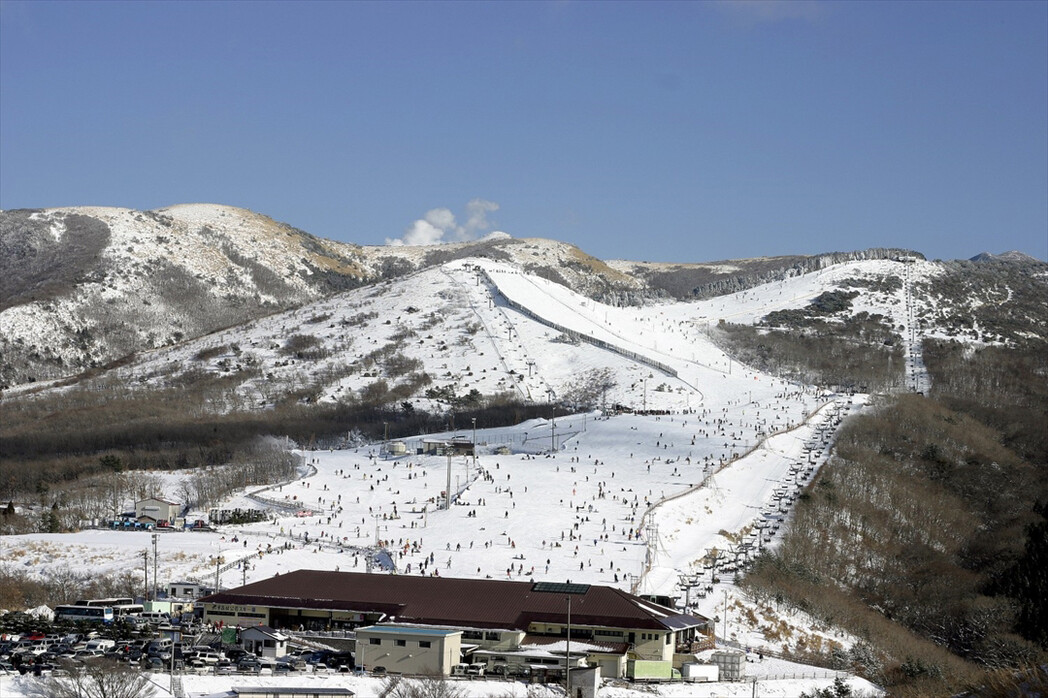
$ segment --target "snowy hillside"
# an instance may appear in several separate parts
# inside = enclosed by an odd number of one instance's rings
[[[0,211],[0,340],[0,385],[12,385],[73,375],[139,351],[169,345],[379,279],[395,277],[464,256],[485,256],[512,261],[592,295],[637,290],[642,284],[569,245],[546,240],[517,240],[504,236],[450,245],[361,247],[321,239],[248,210],[209,204],[185,204],[149,211],[96,207]]]
[[[4,299],[0,311],[0,352],[3,356],[0,379],[8,385],[75,374],[142,349],[174,344],[184,339],[323,296],[366,278],[358,247],[316,239],[281,223],[245,210],[213,205],[186,205],[145,212],[123,209],[82,207],[36,211],[8,211],[0,214],[0,258]]]
[[[69,377],[147,350],[172,345],[379,280],[389,280],[458,260],[481,259],[504,264],[611,306],[642,306],[659,300],[713,298],[844,266],[849,260],[862,263],[899,258],[901,254],[942,271],[951,263],[928,263],[915,254],[886,248],[858,252],[731,261],[712,264],[669,265],[599,260],[568,244],[536,238],[515,239],[503,234],[469,242],[422,246],[360,246],[323,240],[249,210],[210,204],[185,204],[149,211],[95,207],[0,211],[0,387]],[[972,288],[950,284],[942,294],[928,288],[927,296],[935,295],[938,314],[928,322],[975,332],[975,338],[1013,338],[1021,327],[1001,332],[994,317],[980,317],[974,328],[968,318],[1001,297],[998,292],[1012,284],[1001,271],[1045,266],[1035,260],[988,256],[976,265],[993,271]],[[964,279],[973,277],[967,269],[953,271]],[[1027,316],[1025,307],[1016,307],[1015,318]]]
[[[711,300],[632,307],[607,306],[506,263],[477,259],[447,263],[394,280],[353,290],[169,348],[156,350],[99,377],[141,390],[183,384],[202,373],[228,378],[212,402],[217,410],[263,409],[288,398],[309,402],[355,401],[368,390],[431,409],[470,394],[505,394],[525,402],[577,402],[586,379],[604,370],[613,378],[595,403],[590,394],[584,404],[627,405],[637,409],[684,409],[702,406],[710,393],[760,390],[763,383],[710,342],[709,331],[722,320],[750,324],[776,310],[801,307],[827,289],[891,275],[914,279],[934,279],[937,269],[932,263],[907,264],[883,260],[848,263]],[[906,283],[884,290],[874,284],[853,300],[855,309],[883,315],[914,354],[928,331],[913,320],[920,307]]]

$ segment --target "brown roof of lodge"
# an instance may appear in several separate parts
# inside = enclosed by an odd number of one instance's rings
[[[526,630],[531,622],[565,623],[567,594],[562,590],[542,591],[543,586],[530,582],[299,570],[201,598],[197,603],[208,603],[386,613],[385,620],[406,623]],[[661,630],[704,626],[707,621],[700,616],[685,615],[611,587],[594,585],[573,585],[584,593],[571,593],[571,624]]]

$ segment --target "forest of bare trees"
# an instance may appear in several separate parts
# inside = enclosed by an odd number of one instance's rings
[[[1043,662],[1048,644],[1048,567],[1046,459],[1043,445],[1048,372],[1043,371],[1044,346],[973,351],[949,343],[929,346],[934,389],[929,397],[906,394],[883,398],[871,413],[852,419],[840,432],[835,455],[800,500],[791,529],[778,553],[763,557],[745,583],[760,599],[793,605],[828,623],[838,624],[870,644],[874,652],[861,661],[842,655],[835,660],[856,669],[900,695],[949,695],[977,685],[987,676]]]

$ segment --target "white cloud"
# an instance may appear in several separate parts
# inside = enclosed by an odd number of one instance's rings
[[[454,214],[448,208],[437,208],[427,212],[424,220],[440,230],[447,231],[455,228],[456,223]]]
[[[386,239],[386,244],[394,246],[413,245],[428,245],[475,240],[492,230],[494,224],[487,219],[488,214],[498,210],[500,204],[480,198],[474,198],[466,204],[466,223],[459,226],[453,213],[449,208],[435,208],[427,212],[424,217],[415,221],[405,231],[401,238]]]

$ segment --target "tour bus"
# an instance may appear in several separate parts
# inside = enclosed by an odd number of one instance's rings
[[[108,624],[114,623],[114,612],[112,607],[79,605],[65,605],[56,607],[54,611],[54,620],[57,622],[63,621],[80,622],[94,622]]]
[[[115,620],[119,621],[129,616],[140,616],[144,611],[144,605],[135,603],[133,598],[128,597],[116,597],[112,598],[79,600],[75,605],[82,606],[95,606],[112,607]]]
[[[131,616],[141,616],[144,611],[144,606],[141,604],[130,604],[121,604],[112,606],[116,620],[126,619]]]
[[[134,604],[134,599],[127,597],[114,597],[112,598],[90,599],[82,600],[78,600],[75,605],[84,606],[107,606],[114,607],[120,605],[127,605]]]

